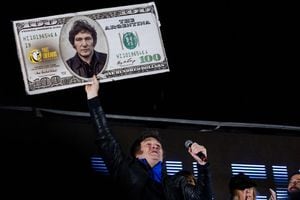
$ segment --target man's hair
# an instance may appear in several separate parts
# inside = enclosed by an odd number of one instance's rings
[[[95,46],[97,42],[97,33],[94,27],[89,24],[86,20],[79,20],[75,21],[69,33],[69,41],[74,47],[74,40],[76,35],[81,32],[88,32],[92,35],[93,39],[93,46]]]
[[[192,172],[188,170],[181,170],[176,173],[175,174],[175,175],[180,176],[186,177],[185,178],[188,182],[188,183],[192,184],[191,183],[192,180],[195,184],[196,183],[196,179]]]
[[[291,173],[289,177],[290,180],[294,175],[300,175],[300,171],[296,171],[292,173]]]
[[[146,130],[144,131],[143,131],[141,135],[135,140],[131,146],[130,150],[130,154],[132,157],[136,157],[136,153],[141,150],[141,142],[145,140],[147,138],[153,137],[154,138],[162,145],[162,140],[160,136],[158,131],[156,130]]]
[[[238,173],[240,174],[235,175],[230,179],[229,186],[230,193],[233,194],[235,190],[243,190],[247,188],[255,187],[258,185],[253,181],[248,177],[248,176],[243,173]]]

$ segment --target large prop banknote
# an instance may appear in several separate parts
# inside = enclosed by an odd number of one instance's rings
[[[105,82],[161,73],[169,72],[169,68],[160,30],[160,23],[158,17],[157,10],[154,2],[148,3],[79,12],[24,20],[13,21],[13,25],[17,49],[26,91],[30,95],[59,90],[84,85],[91,81],[91,75],[96,73],[101,82]],[[96,33],[90,38],[83,32],[79,32],[80,37],[72,37],[73,27],[81,22],[88,24]],[[89,52],[95,52],[91,62],[87,65],[88,61],[82,63],[77,55],[87,58]],[[94,50],[89,50],[88,44],[89,40],[93,41],[92,46]]]

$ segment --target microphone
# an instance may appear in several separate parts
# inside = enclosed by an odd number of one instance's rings
[[[202,161],[207,162],[208,162],[208,160],[206,156],[201,152],[198,152],[197,155]],[[185,142],[185,146],[188,150],[189,146],[190,148],[191,146],[194,142],[190,140],[186,140]]]

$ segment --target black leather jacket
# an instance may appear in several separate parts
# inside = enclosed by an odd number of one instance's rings
[[[101,72],[105,65],[107,57],[107,54],[99,52],[98,52],[94,50],[94,53],[90,64],[87,63],[80,58],[77,53],[71,58],[70,59],[66,61],[69,66],[72,70],[74,72],[78,75],[85,78],[90,78],[94,75],[96,75]]]
[[[291,192],[293,193],[288,192],[288,198],[289,196],[288,200],[300,200],[300,191],[296,191],[298,192]]]
[[[100,151],[102,157],[105,162],[110,174],[116,182],[116,192],[122,191],[121,194],[122,199],[135,200],[212,200],[211,180],[208,168],[208,164],[204,165],[205,166],[198,165],[198,176],[197,185],[193,187],[187,183],[186,179],[182,176],[172,176],[164,174],[162,183],[159,183],[150,178],[149,173],[150,166],[146,166],[137,159],[130,156],[126,156],[121,149],[120,145],[113,136],[110,129],[107,124],[105,114],[100,104],[98,97],[88,100],[88,104],[93,122],[96,128],[96,144]]]

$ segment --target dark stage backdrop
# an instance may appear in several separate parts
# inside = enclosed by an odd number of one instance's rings
[[[300,125],[300,113],[298,89],[299,79],[297,70],[298,56],[295,50],[298,45],[298,35],[296,30],[297,18],[293,9],[298,7],[290,2],[246,1],[203,1],[199,2],[187,1],[176,3],[163,0],[155,0],[161,24],[162,36],[170,68],[169,73],[107,83],[101,85],[102,100],[108,113],[131,115],[136,115],[204,120],[269,123],[274,124]],[[103,0],[97,3],[91,2],[77,4],[66,0],[53,0],[37,5],[38,9],[33,6],[34,2],[22,1],[16,4],[13,0],[2,7],[9,12],[0,18],[1,28],[6,31],[1,31],[2,45],[1,52],[3,57],[1,70],[0,87],[1,92],[0,105],[17,106],[28,106],[68,110],[86,111],[84,89],[80,87],[51,93],[31,96],[26,95],[17,54],[13,30],[12,21],[97,9],[149,2],[141,0]],[[21,9],[15,12],[16,6]]]
[[[81,195],[87,199],[97,194],[100,199],[105,199],[104,195],[108,195],[110,199],[117,198],[118,192],[111,194],[111,190],[116,190],[109,177],[96,169],[92,161],[100,157],[94,143],[94,130],[87,113],[77,113],[77,115],[55,114],[37,109],[24,108],[20,111],[5,109],[0,110],[2,118],[1,137],[1,178],[4,193],[8,194],[12,198],[19,197],[35,199],[43,199],[47,197],[77,197]],[[184,142],[188,139],[195,141],[206,146],[208,150],[208,158],[210,162],[213,180],[213,187],[217,199],[228,199],[228,181],[233,172],[246,171],[258,184],[259,194],[262,198],[268,195],[267,188],[271,187],[276,190],[278,195],[286,195],[287,176],[300,168],[299,146],[300,140],[299,130],[292,130],[261,128],[249,128],[224,126],[218,127],[211,124],[194,125],[190,124],[165,122],[109,118],[108,120],[113,132],[123,148],[126,151],[134,138],[146,128],[153,128],[159,131],[164,141],[164,147],[166,155],[165,162],[170,173],[171,168],[170,161],[175,161],[181,168],[193,170],[193,161],[184,147]]]

